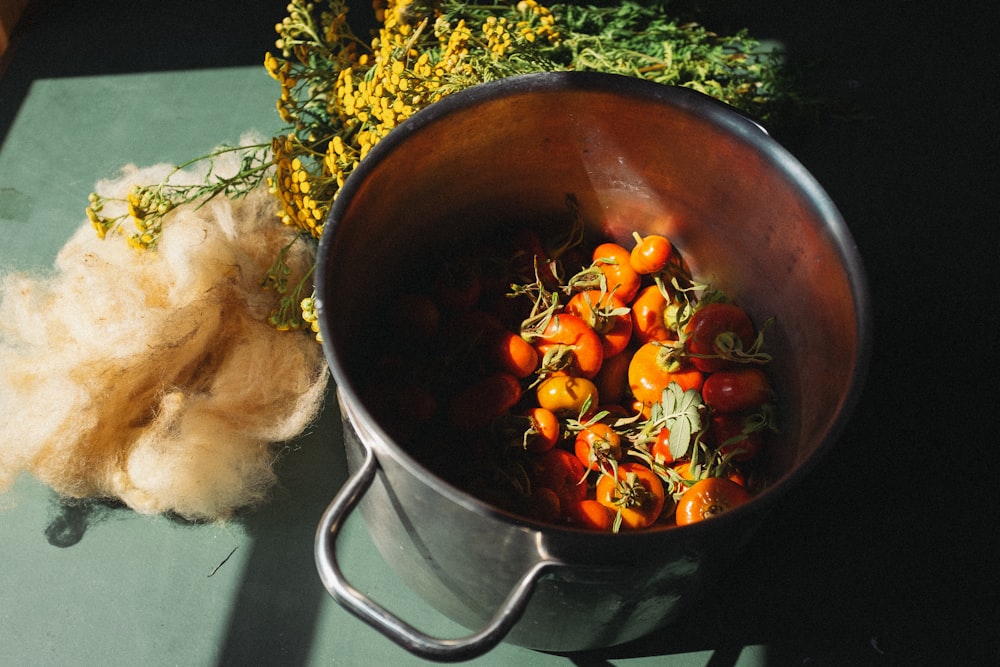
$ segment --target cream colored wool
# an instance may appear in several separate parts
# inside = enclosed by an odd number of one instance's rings
[[[192,520],[226,519],[239,509],[262,503],[276,481],[274,466],[279,444],[302,433],[321,408],[328,376],[321,349],[310,332],[279,332],[265,321],[278,301],[274,292],[261,290],[260,279],[296,232],[277,221],[274,198],[262,188],[239,201],[218,197],[200,208],[182,205],[167,216],[157,250],[136,252],[118,235],[100,241],[89,223],[80,227],[59,253],[53,273],[44,276],[19,274],[3,276],[0,292],[0,492],[6,492],[21,472],[28,472],[67,498],[118,498],[139,513],[174,513]],[[140,170],[130,166],[118,180],[98,183],[97,192],[123,197],[132,183],[156,183],[166,172],[166,166]],[[314,258],[310,244],[299,242],[287,260],[299,277]],[[173,181],[198,183],[202,175],[190,172]]]

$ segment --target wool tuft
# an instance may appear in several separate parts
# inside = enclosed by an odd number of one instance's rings
[[[238,200],[216,197],[200,207],[183,204],[167,215],[157,249],[138,252],[117,235],[100,240],[89,223],[80,227],[59,252],[53,271],[42,275],[15,273],[0,278],[0,492],[6,492],[21,473],[30,473],[65,498],[116,498],[142,514],[172,513],[193,520],[222,520],[264,501],[276,482],[275,464],[280,444],[304,432],[321,408],[329,376],[320,347],[310,332],[280,332],[266,321],[280,296],[261,288],[261,278],[297,231],[277,221],[274,198],[262,187]],[[145,169],[127,167],[119,178],[97,184],[98,193],[123,197],[133,183],[157,183],[170,169],[162,166]],[[297,242],[285,258],[294,276],[303,276],[315,258],[312,244]],[[196,184],[203,175],[183,172],[180,177]]]

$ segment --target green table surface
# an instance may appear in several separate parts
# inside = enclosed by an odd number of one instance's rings
[[[964,274],[949,273],[953,287],[990,284],[995,292],[996,207],[983,188],[957,174],[985,148],[949,125],[949,136],[934,140],[941,163],[933,171],[915,167],[932,154],[914,138],[929,136],[946,108],[966,102],[965,125],[987,124],[981,97],[960,86],[920,108],[909,84],[895,97],[881,95],[891,80],[945,80],[971,55],[930,57],[918,46],[968,24],[934,15],[929,2],[906,3],[915,36],[901,52],[879,49],[902,15],[855,2],[845,15],[838,6],[798,20],[778,1],[726,15],[734,24],[755,26],[756,33],[793,44],[803,62],[820,62],[818,76],[841,109],[858,110],[857,121],[825,121],[786,138],[838,203],[856,235],[871,275],[878,341],[868,391],[836,454],[782,502],[737,566],[676,628],[628,646],[574,656],[544,654],[504,644],[471,665],[724,665],[989,664],[937,660],[932,650],[984,649],[976,657],[1000,655],[984,638],[995,633],[998,577],[985,552],[980,509],[997,503],[964,486],[961,506],[980,508],[964,515],[942,508],[946,476],[927,469],[937,457],[912,451],[935,444],[917,424],[923,412],[916,368],[898,349],[927,343],[937,307],[908,326],[922,300],[909,288],[925,274],[897,258],[902,237],[910,248],[935,248],[923,266],[944,272],[956,264],[942,257],[960,245],[972,248]],[[266,507],[226,524],[189,524],[98,504],[64,505],[45,487],[26,475],[0,499],[0,665],[423,665],[337,605],[322,588],[312,560],[313,536],[320,514],[347,476],[336,405],[330,401],[317,427],[295,444],[282,464],[280,485]],[[285,3],[105,2],[96,4],[54,0],[35,3],[0,74],[0,271],[46,271],[69,234],[86,221],[83,209],[96,180],[114,176],[122,165],[183,161],[249,131],[272,133],[281,127],[272,105],[277,89],[259,64]],[[372,546],[361,518],[351,518],[340,541],[342,567],[357,587],[430,633],[456,637],[467,632],[435,613],[403,586]],[[948,381],[959,393],[943,399],[943,411],[991,414],[957,379],[983,379],[975,363]],[[992,215],[992,237],[961,223]],[[956,217],[941,190],[962,194],[963,214]],[[944,221],[952,227],[947,243],[934,233]],[[210,14],[203,22],[188,18],[193,10]],[[986,146],[995,166],[995,139]],[[873,65],[871,52],[889,60]],[[978,440],[958,438],[973,450]]]

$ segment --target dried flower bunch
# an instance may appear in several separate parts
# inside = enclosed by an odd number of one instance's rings
[[[265,183],[275,199],[278,220],[301,231],[292,242],[314,242],[321,236],[326,215],[344,181],[375,144],[411,115],[449,94],[482,82],[529,72],[575,70],[615,73],[696,89],[764,120],[787,96],[779,53],[767,52],[746,31],[723,37],[696,23],[681,23],[668,17],[664,4],[627,1],[604,6],[559,4],[545,6],[534,0],[465,3],[457,0],[373,0],[379,28],[369,41],[360,37],[349,27],[347,1],[329,0],[322,8],[303,0],[292,0],[277,30],[276,52],[265,54],[264,67],[281,86],[276,110],[289,127],[269,142],[240,146],[224,146],[177,169],[207,160],[204,183],[178,186],[168,177],[159,183],[134,186],[123,206],[94,193],[86,212],[100,236],[121,232],[136,249],[152,249],[175,207],[216,197],[240,198]],[[311,274],[292,275],[282,251],[260,283],[282,295],[269,321],[280,330],[318,329],[312,298]],[[238,154],[238,171],[223,173],[213,167],[221,155]]]
[[[114,498],[143,513],[171,513],[197,520],[224,519],[264,501],[277,478],[274,467],[284,442],[302,433],[320,411],[329,375],[319,346],[307,335],[288,335],[282,331],[318,329],[312,297],[312,271],[327,212],[347,178],[375,145],[413,114],[445,96],[481,82],[536,71],[587,70],[621,74],[695,88],[763,119],[787,96],[777,55],[758,53],[758,43],[743,33],[723,38],[698,25],[672,22],[660,8],[629,1],[605,6],[541,5],[535,0],[465,4],[457,0],[375,0],[378,29],[364,40],[348,25],[346,0],[328,0],[321,8],[303,0],[292,0],[277,32],[276,52],[265,55],[265,69],[281,86],[276,110],[287,126],[277,137],[248,137],[177,166],[126,167],[119,178],[97,184],[87,207],[88,219],[63,249],[51,275],[0,275],[0,407],[0,432],[0,494],[25,470],[66,498]]]

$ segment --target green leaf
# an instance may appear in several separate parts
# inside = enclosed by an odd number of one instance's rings
[[[690,446],[692,432],[690,420],[678,417],[670,427],[669,447],[672,457],[676,460],[687,456],[688,450]]]
[[[662,423],[670,432],[669,447],[674,460],[689,455],[693,435],[701,430],[701,413],[703,406],[700,392],[694,389],[684,390],[677,383],[671,382],[662,392],[660,402],[652,406],[651,419]]]

